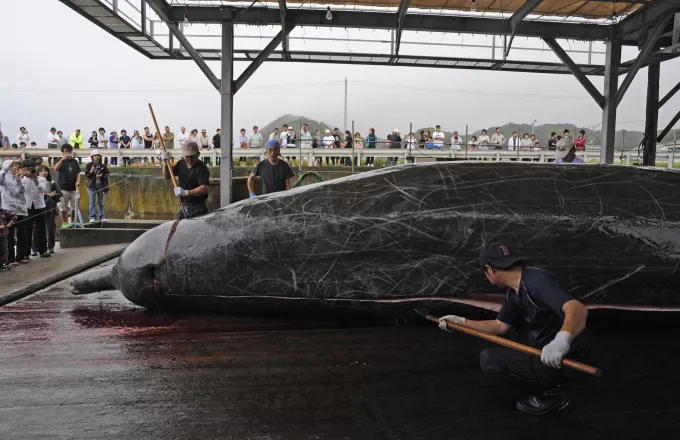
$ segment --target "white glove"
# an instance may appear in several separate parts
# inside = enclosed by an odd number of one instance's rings
[[[542,351],[541,360],[544,364],[554,368],[561,368],[562,364],[562,360],[569,351],[571,345],[572,339],[571,335],[567,332],[561,331],[555,336],[554,340],[544,347]]]
[[[449,321],[456,324],[465,325],[465,318],[454,315],[447,315],[445,316],[440,318],[439,321],[439,328],[446,331],[449,331],[446,321]]]
[[[6,171],[10,171],[9,170],[13,162],[12,160],[5,160],[2,167],[2,170]]]
[[[188,191],[183,189],[180,187],[175,187],[174,190],[174,194],[178,197],[184,197],[188,196]]]
[[[162,151],[160,157],[162,161],[166,161],[169,160],[170,157],[168,153],[164,151]]]

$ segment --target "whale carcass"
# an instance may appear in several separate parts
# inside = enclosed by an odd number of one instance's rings
[[[164,223],[141,236],[122,253],[115,265],[81,275],[71,285],[75,294],[117,288],[132,302],[150,309],[232,312],[308,311],[350,309],[396,315],[421,303],[474,301],[478,294],[498,292],[485,279],[477,260],[483,242],[496,239],[515,244],[515,252],[525,257],[528,265],[550,269],[572,295],[588,303],[616,307],[679,308],[680,298],[680,173],[672,170],[619,166],[460,162],[439,162],[391,167],[242,201],[195,219]]]

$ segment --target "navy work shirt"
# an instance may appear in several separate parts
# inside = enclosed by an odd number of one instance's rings
[[[261,177],[261,184],[262,194],[267,194],[286,190],[286,181],[294,177],[294,173],[288,163],[279,159],[276,165],[270,163],[268,159],[259,162],[253,171],[253,175]]]
[[[174,173],[177,178],[178,184],[182,189],[191,190],[204,185],[209,185],[210,172],[206,165],[200,160],[196,160],[196,162],[190,169],[187,165],[185,160],[181,158],[172,168]],[[188,206],[201,206],[206,204],[208,197],[208,193],[196,196],[187,196],[181,197],[182,203]]]
[[[532,340],[541,347],[552,341],[561,328],[564,320],[563,304],[575,299],[559,286],[558,282],[550,272],[536,268],[524,268],[521,277],[519,292],[508,291],[504,302],[497,316],[498,320],[519,329],[527,329]]]

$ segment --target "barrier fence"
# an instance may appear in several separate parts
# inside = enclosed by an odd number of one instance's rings
[[[554,152],[547,150],[533,151],[513,150],[453,150],[389,148],[295,148],[281,148],[281,156],[295,158],[299,166],[327,162],[350,165],[368,164],[375,159],[385,159],[388,165],[391,158],[406,162],[422,162],[439,159],[460,160],[505,161],[548,162],[554,159]],[[0,150],[0,157],[26,159],[27,157],[60,158],[63,154],[57,149],[32,148]],[[139,158],[144,159],[159,158],[154,149],[102,149],[97,151],[105,158],[117,158],[120,166],[123,158]],[[667,163],[668,168],[673,168],[676,160],[677,146],[657,146],[656,161],[660,163]],[[615,163],[628,165],[642,160],[639,150],[615,151]],[[249,161],[255,157],[264,158],[262,148],[233,148],[233,158],[246,157]],[[599,163],[600,157],[599,148],[577,152],[578,156],[588,163]],[[211,164],[216,164],[218,159],[227,159],[221,149],[201,149],[201,156],[210,159]],[[91,149],[75,149],[74,157],[83,158],[85,162],[89,161]],[[181,150],[175,149],[170,152],[175,157],[181,157]]]

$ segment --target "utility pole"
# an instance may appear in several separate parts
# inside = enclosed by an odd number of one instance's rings
[[[345,78],[345,86],[344,105],[344,130],[347,130],[347,86],[347,78]]]

